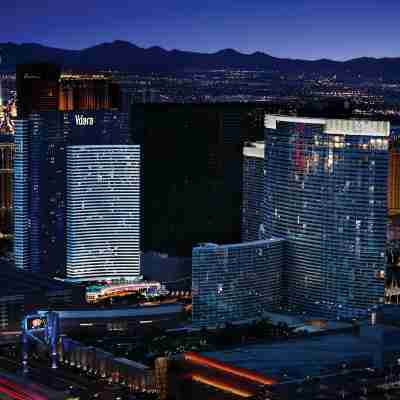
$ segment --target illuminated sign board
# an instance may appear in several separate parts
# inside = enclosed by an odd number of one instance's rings
[[[28,318],[27,323],[27,329],[30,330],[36,330],[45,329],[47,325],[47,319],[46,317],[42,317],[36,316],[34,317]]]
[[[75,122],[77,126],[93,126],[95,122],[95,118],[93,117],[88,117],[81,115],[75,115]]]

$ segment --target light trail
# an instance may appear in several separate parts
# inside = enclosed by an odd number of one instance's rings
[[[6,378],[0,378],[0,392],[1,392],[11,397],[16,400],[47,400],[47,398],[38,394],[31,392],[19,385]]]

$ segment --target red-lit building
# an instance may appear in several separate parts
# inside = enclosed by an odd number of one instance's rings
[[[109,78],[103,75],[61,75],[59,96],[59,111],[96,110],[103,109],[120,109],[120,89],[118,84],[114,82]]]
[[[11,135],[5,135],[0,138],[5,140],[4,142],[0,139],[0,235],[9,235],[12,231],[12,208],[13,210],[12,197],[13,165],[15,154],[15,146],[11,138]]]
[[[60,67],[49,64],[23,64],[17,66],[17,110],[19,119],[33,112],[54,111],[54,110],[65,111],[73,111],[115,109],[120,109],[120,89],[118,84],[112,81],[109,77],[102,75],[61,74]]]
[[[388,186],[388,210],[390,216],[400,214],[400,149],[394,145],[389,152],[389,163]]]

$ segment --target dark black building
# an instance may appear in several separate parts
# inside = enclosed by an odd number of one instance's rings
[[[17,103],[17,108],[18,118],[22,118],[24,115],[28,115],[33,112],[38,112],[54,110],[58,110],[59,106],[59,92],[60,70],[58,66],[50,64],[22,64],[17,66],[16,73]]]
[[[49,279],[46,275],[17,270],[12,266],[2,262],[0,273],[0,284],[2,288],[0,299],[0,331],[5,330],[19,330],[21,325],[22,320],[26,314],[35,310],[41,307],[49,308],[65,306],[80,306],[85,304],[85,288],[76,284],[72,284],[53,279]]]
[[[142,200],[143,231],[142,240],[142,250],[146,252],[153,251],[179,257],[190,257],[193,246],[201,242],[232,243],[240,242],[242,194],[242,154],[244,140],[263,140],[263,111],[255,106],[247,104],[167,104],[132,104],[130,117],[131,139],[133,143],[142,145]]]

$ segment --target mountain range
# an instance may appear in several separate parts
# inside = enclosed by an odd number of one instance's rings
[[[358,58],[345,61],[335,61],[326,59],[314,60],[308,60],[277,58],[261,52],[257,52],[250,54],[244,54],[232,49],[226,49],[213,53],[204,53],[175,50],[166,50],[158,46],[143,48],[126,41],[119,40],[109,43],[104,43],[81,50],[69,50],[49,47],[34,43],[17,44],[13,43],[0,43],[3,61],[0,65],[0,70],[7,71],[14,70],[17,63],[47,62],[60,64],[64,68],[80,70],[117,70],[127,72],[175,72],[187,70],[201,70],[221,68],[237,68],[260,69],[280,74],[304,74],[337,75],[338,79],[345,78],[378,79],[386,81],[400,79],[400,58]]]

